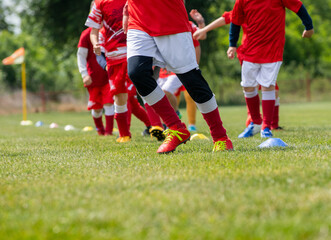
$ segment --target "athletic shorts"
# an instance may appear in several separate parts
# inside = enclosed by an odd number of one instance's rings
[[[275,86],[276,84],[277,77],[282,63],[281,61],[277,62],[271,63],[260,64],[243,61],[242,68],[242,77],[241,86],[244,87],[256,87],[260,85],[264,87],[270,87],[271,85]]]
[[[109,79],[110,91],[113,96],[122,93],[127,93],[127,84],[129,81],[131,82],[127,73],[127,60],[119,64],[113,65],[108,66],[108,75]]]
[[[114,102],[112,94],[111,96],[110,88],[109,84],[105,84],[104,86],[98,87],[87,87],[87,89],[89,93],[89,99],[87,108],[88,110],[97,109],[102,109],[104,104],[109,104],[107,103],[113,104]]]
[[[177,76],[175,75],[169,75],[168,77],[164,78],[159,78],[157,81],[158,84],[164,92],[165,91],[172,93],[170,94],[175,94],[176,91],[182,86],[183,86],[181,82]]]
[[[154,61],[153,64],[160,67],[169,69],[168,70],[178,74],[182,74],[191,71],[192,69],[199,68],[196,60],[196,55],[191,32],[185,32],[171,35],[167,35],[163,36],[153,37],[142,31],[133,29],[130,29],[127,34],[127,58],[135,56],[142,56],[153,57]]]

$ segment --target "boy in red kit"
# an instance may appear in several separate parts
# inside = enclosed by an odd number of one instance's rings
[[[85,24],[90,27],[92,27],[91,35],[90,35],[94,50],[96,55],[101,55],[101,47],[99,41],[99,31],[102,27],[103,22],[103,29],[105,38],[103,43],[103,47],[105,51],[105,55],[107,62],[107,69],[110,82],[111,92],[115,100],[115,119],[117,123],[119,131],[119,137],[116,142],[127,142],[131,140],[131,135],[128,123],[128,114],[127,101],[128,97],[126,84],[128,80],[126,54],[126,37],[124,34],[122,27],[122,13],[126,0],[96,0]]]
[[[279,70],[282,63],[285,40],[285,7],[296,13],[301,19],[305,27],[302,37],[311,37],[314,33],[312,21],[306,9],[300,0],[237,0],[232,11],[232,21],[230,29],[230,46],[227,53],[229,58],[233,59],[237,50],[237,42],[239,38],[240,26],[246,22],[246,36],[242,58],[243,62],[242,67],[242,80],[241,84],[244,89],[246,103],[252,118],[253,123],[244,130],[243,134],[253,135],[254,128],[262,124],[261,137],[264,138],[272,137],[271,128],[276,98],[275,95],[275,86]],[[260,100],[256,87],[261,84],[262,92],[262,104],[263,120],[260,114]]]
[[[93,48],[92,44],[90,40],[91,27],[82,32],[78,45],[77,60],[79,70],[83,79],[84,86],[88,89],[89,95],[88,110],[91,110],[91,112],[97,131],[99,135],[112,135],[113,127],[114,114],[113,99],[110,93],[110,89],[108,81],[108,76],[99,65],[93,52]],[[106,127],[105,129],[102,121],[103,109],[105,110]]]
[[[193,36],[194,39],[199,40],[203,38],[208,32],[217,28],[231,23],[232,15],[232,11],[228,12],[224,12],[222,16],[212,22],[205,27],[197,30]],[[257,133],[259,133],[261,129],[261,125],[253,125],[251,117],[248,107],[247,109],[247,114],[248,114],[246,122],[246,127],[249,127],[242,133],[237,137],[242,138],[250,137]],[[271,129],[277,129],[275,130],[283,129],[278,125],[279,121],[279,93],[278,95],[279,90],[277,82],[275,87],[276,93],[276,100],[275,104]],[[242,57],[243,53],[243,49],[245,45],[246,33],[246,23],[242,24],[243,31],[243,35],[241,45],[237,50],[237,53],[240,64],[242,65],[243,60]]]
[[[124,13],[123,22],[123,26],[125,33],[127,30],[128,62],[128,72],[139,93],[142,97],[154,110],[161,117],[163,121],[169,128],[165,131],[167,136],[165,140],[158,149],[157,153],[165,153],[172,152],[181,144],[189,140],[190,134],[185,125],[180,120],[161,89],[153,78],[153,73],[152,68],[153,64],[161,67],[165,67],[176,74],[183,84],[197,105],[208,125],[214,142],[214,151],[233,150],[232,141],[228,138],[220,117],[215,97],[201,73],[198,67],[186,10],[182,0],[139,0],[141,1],[128,0]]]

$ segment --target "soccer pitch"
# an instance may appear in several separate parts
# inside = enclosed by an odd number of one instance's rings
[[[212,153],[212,141],[198,140],[179,146],[175,153],[167,155],[158,155],[156,151],[160,143],[142,135],[144,125],[133,117],[132,127],[133,139],[130,143],[120,144],[115,142],[115,137],[98,137],[95,132],[65,131],[61,127],[70,124],[80,129],[88,125],[93,126],[90,113],[63,113],[31,114],[27,117],[34,122],[40,120],[46,123],[56,122],[60,129],[50,129],[46,127],[20,126],[21,116],[0,116],[0,239],[148,239],[152,240],[177,239],[331,239],[331,103],[283,104],[280,108],[280,124],[286,130],[274,132],[274,136],[283,140],[290,146],[285,149],[258,149],[258,145],[263,142],[258,135],[248,139],[237,139],[238,134],[244,129],[246,107],[221,107],[222,119],[235,148],[233,152]],[[198,113],[198,131],[210,137],[207,126]],[[185,121],[185,111],[181,110]]]

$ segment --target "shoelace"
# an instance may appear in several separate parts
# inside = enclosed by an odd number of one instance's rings
[[[179,134],[185,135],[185,134],[179,131],[168,129],[164,131],[164,134],[167,135],[165,140],[164,143],[166,143],[170,142],[173,138],[175,136],[181,141],[183,140],[180,136]]]
[[[225,151],[227,147],[226,145],[226,141],[219,141],[215,142],[215,143],[213,151],[222,150],[220,151]]]

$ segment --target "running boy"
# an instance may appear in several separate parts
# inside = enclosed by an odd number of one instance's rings
[[[262,124],[261,138],[272,137],[271,126],[275,104],[275,86],[279,70],[282,63],[285,40],[285,7],[296,13],[301,19],[305,27],[302,37],[307,38],[311,37],[314,33],[312,21],[306,9],[300,0],[236,0],[232,13],[232,21],[230,29],[230,46],[227,53],[229,58],[233,59],[237,50],[237,42],[239,38],[240,26],[246,22],[246,38],[244,46],[244,52],[242,58],[243,62],[242,67],[242,80],[241,84],[244,89],[246,103],[252,118],[253,124],[253,129]],[[263,119],[261,119],[260,112],[260,102],[256,86],[261,84],[262,90],[262,105]]]
[[[113,127],[114,116],[114,112],[113,99],[110,93],[110,90],[107,73],[101,68],[97,62],[95,54],[93,52],[93,46],[90,40],[90,36],[91,28],[88,28],[82,32],[78,45],[77,59],[78,67],[82,77],[84,85],[88,89],[89,95],[88,110],[91,110],[91,112],[97,131],[99,135],[112,135]],[[105,129],[102,121],[103,109],[105,110],[106,127]]]
[[[202,75],[197,63],[191,34],[188,22],[188,17],[183,0],[139,0],[141,1],[128,0],[128,3],[124,9],[123,27],[125,32],[127,31],[128,57],[128,72],[139,93],[144,99],[161,117],[164,122],[169,128],[166,132],[167,136],[165,140],[158,150],[157,153],[166,153],[174,151],[179,145],[189,140],[190,134],[185,125],[180,120],[161,89],[152,77],[153,73],[152,69],[153,63],[161,67],[165,67],[177,75],[197,105],[208,125],[214,142],[214,151],[233,150],[232,141],[228,138],[220,117],[216,100],[208,84]]]

